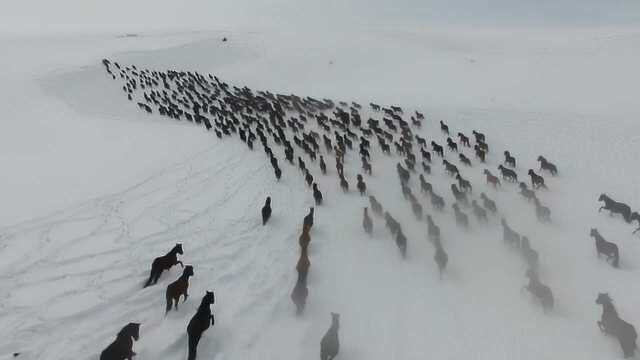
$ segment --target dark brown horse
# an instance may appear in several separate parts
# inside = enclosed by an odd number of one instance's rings
[[[149,278],[144,287],[156,284],[160,276],[163,271],[168,270],[176,264],[180,264],[184,268],[183,263],[176,258],[178,254],[182,255],[183,251],[182,244],[178,243],[165,255],[154,259],[150,273]]]
[[[166,314],[172,309],[172,305],[176,304],[175,305],[176,312],[178,309],[178,305],[180,297],[184,296],[183,303],[187,301],[188,295],[189,277],[194,276],[193,266],[188,265],[184,268],[182,276],[178,279],[169,285],[166,290]]]
[[[100,355],[100,360],[125,360],[123,359],[131,360],[136,354],[133,350],[133,340],[138,341],[139,339],[139,333],[140,323],[129,323],[120,330],[114,342],[109,345]]]

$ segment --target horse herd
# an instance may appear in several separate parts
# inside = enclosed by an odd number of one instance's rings
[[[325,199],[319,185],[319,179],[328,175],[327,163],[330,155],[335,161],[337,186],[346,194],[351,190],[350,181],[355,184],[358,194],[369,201],[362,213],[362,226],[365,233],[371,236],[374,226],[374,216],[383,220],[402,257],[406,257],[409,251],[408,240],[399,221],[384,207],[367,186],[365,177],[382,170],[373,168],[371,158],[376,153],[392,157],[392,145],[401,160],[395,164],[402,193],[417,221],[426,222],[427,238],[434,248],[434,261],[441,279],[450,260],[440,228],[411,189],[411,180],[421,168],[418,178],[420,193],[426,198],[434,212],[447,212],[446,198],[428,180],[440,164],[446,177],[452,179],[450,188],[454,201],[450,205],[456,225],[465,231],[472,231],[468,211],[480,223],[489,222],[491,217],[498,217],[499,206],[483,191],[474,199],[474,184],[463,174],[479,167],[486,180],[486,185],[496,189],[511,183],[526,202],[533,204],[534,214],[541,223],[552,222],[551,210],[541,202],[536,191],[549,191],[542,172],[558,176],[558,167],[543,156],[538,156],[539,170],[528,169],[529,185],[518,178],[516,157],[510,152],[504,151],[504,159],[496,168],[501,176],[495,176],[487,166],[490,149],[486,135],[474,129],[469,136],[457,131],[457,141],[449,136],[450,127],[440,120],[440,130],[446,138],[446,147],[433,140],[429,141],[413,131],[422,127],[425,115],[417,111],[406,116],[399,106],[384,107],[373,103],[369,103],[371,118],[363,119],[364,110],[360,104],[279,94],[231,86],[214,76],[182,71],[158,71],[126,66],[104,59],[102,63],[113,79],[121,78],[124,82],[123,90],[130,101],[140,100],[138,107],[145,112],[202,125],[220,138],[237,136],[250,150],[254,150],[254,141],[259,140],[278,182],[283,174],[277,152],[284,154],[284,163],[297,168],[312,194],[315,204],[304,217],[299,238],[299,256],[296,264],[297,278],[290,296],[298,316],[303,315],[309,294],[307,283],[310,266],[309,249],[315,209],[322,206]],[[539,273],[539,255],[528,238],[516,232],[502,215],[503,242],[515,249],[526,265],[528,282],[525,287],[540,303],[546,313],[554,307],[552,290],[541,281]],[[178,264],[184,269],[182,275],[166,287],[166,313],[178,307],[179,300],[188,298],[189,278],[195,275],[193,265],[184,266],[177,256],[183,254],[182,244],[176,244],[166,255],[154,259],[145,287],[156,284],[162,272]],[[632,326],[619,319],[607,294],[600,294],[598,301],[604,308],[599,328],[619,339],[626,358],[634,353],[636,336]],[[189,360],[196,359],[196,349],[201,336],[215,322],[210,308],[215,302],[214,293],[207,291],[187,327]],[[102,353],[101,360],[130,359],[134,356],[132,339],[138,340],[140,324],[130,323],[119,332],[115,341]],[[332,312],[330,328],[320,342],[321,360],[333,359],[339,352],[339,314]],[[604,254],[614,267],[619,263],[619,251],[593,229],[590,234],[595,237],[598,255]],[[599,200],[606,202],[602,208],[621,214],[628,223],[636,219],[640,225],[640,215],[603,194]],[[359,155],[361,173],[355,175],[347,173],[346,156],[350,151]],[[261,210],[262,225],[267,227],[272,214],[272,199],[268,195]],[[452,154],[459,164],[446,158]]]

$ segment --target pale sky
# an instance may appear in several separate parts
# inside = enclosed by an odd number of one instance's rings
[[[0,17],[0,31],[45,33],[55,31],[148,31],[166,29],[214,29],[247,25],[297,27],[309,26],[324,27],[395,25],[489,25],[562,26],[623,25],[640,25],[640,0],[328,0],[320,1],[298,0],[57,0],[4,0]]]

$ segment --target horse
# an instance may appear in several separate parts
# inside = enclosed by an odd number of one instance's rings
[[[366,185],[361,174],[358,174],[357,177],[357,187],[359,191],[361,196],[363,196],[366,192]]]
[[[501,224],[503,228],[503,241],[513,246],[518,247],[520,246],[520,235],[509,226],[504,218],[501,219]]]
[[[383,214],[383,208],[382,206],[373,195],[370,195],[369,198],[370,203],[373,213],[379,216],[382,216]]]
[[[520,193],[527,201],[530,201],[536,198],[536,195],[534,190],[532,190],[528,189],[526,183],[522,182],[520,182],[519,186],[521,190]]]
[[[320,347],[320,354],[321,360],[331,360],[335,358],[339,352],[339,338],[338,334],[339,326],[340,315],[337,313],[331,313],[332,323],[330,327],[321,340]]]
[[[149,278],[144,286],[147,287],[153,284],[156,284],[161,274],[164,270],[168,270],[176,264],[180,264],[183,269],[184,267],[183,263],[176,258],[178,254],[182,255],[183,251],[182,244],[178,243],[166,254],[163,256],[155,258],[152,265]]]
[[[592,228],[590,232],[590,236],[594,238],[598,257],[603,254],[607,257],[606,261],[610,262],[614,268],[619,268],[619,251],[618,246],[614,243],[606,241],[601,235],[597,229]]]
[[[497,212],[497,207],[494,201],[488,198],[486,194],[485,193],[481,193],[480,196],[483,201],[483,207],[490,211],[494,214]]]
[[[515,157],[512,156],[509,151],[504,151],[505,161],[504,159],[504,164],[506,164],[508,166],[515,168],[516,166],[516,161]]]
[[[440,122],[440,127],[442,132],[448,135],[449,135],[449,128],[441,119]]]
[[[133,340],[138,341],[139,339],[139,333],[140,323],[129,323],[122,328],[118,333],[115,340],[104,350],[102,352],[100,356],[100,360],[125,360],[123,359],[131,360],[136,354],[133,350]]]
[[[610,297],[607,293],[599,293],[595,302],[599,305],[602,305],[603,309],[601,320],[597,322],[599,329],[606,334],[615,336],[618,340],[621,346],[625,358],[633,357],[637,348],[636,342],[637,334],[634,327],[620,318],[614,306]]]
[[[308,246],[303,246],[302,245],[299,259],[297,263],[296,268],[298,275],[303,277],[306,279],[310,266],[310,261],[308,255]]]
[[[467,166],[472,166],[470,159],[467,157],[462,153],[460,153],[459,156],[459,161],[463,164]]]
[[[430,194],[430,200],[431,204],[435,209],[440,211],[444,209],[445,203],[444,198],[436,194],[435,192],[431,191]]]
[[[436,247],[436,252],[434,256],[435,261],[438,266],[439,274],[439,278],[442,279],[442,274],[448,262],[448,257],[439,240],[435,241]]]
[[[488,222],[487,214],[486,210],[479,206],[475,199],[473,199],[471,204],[473,209],[473,212],[477,219],[482,222]]]
[[[547,189],[547,188],[544,182],[544,178],[541,176],[536,174],[533,170],[534,169],[529,169],[528,174],[531,178],[532,187],[535,188],[542,188]]]
[[[432,185],[428,182],[425,179],[422,173],[421,175],[420,173],[419,178],[421,191],[424,193],[428,193],[432,191]]]
[[[398,227],[395,240],[398,248],[402,257],[406,259],[407,245],[407,240],[401,229],[401,228]]]
[[[299,316],[303,314],[306,304],[306,300],[308,296],[308,290],[306,277],[299,275],[293,290],[290,296],[292,300],[296,307],[296,315]]]
[[[445,171],[452,177],[459,173],[457,167],[445,159],[442,162],[445,167]]]
[[[551,212],[549,208],[541,204],[540,200],[536,197],[533,198],[534,202],[536,209],[535,208],[537,218],[540,222],[547,223],[551,221],[551,217],[550,219]]]
[[[262,220],[263,226],[266,225],[266,224],[271,216],[272,212],[271,205],[271,197],[267,197],[267,198],[263,207],[262,208],[261,212],[262,216]]]
[[[502,165],[499,165],[497,169],[501,172],[503,179],[513,182],[517,182],[517,175],[513,170],[506,168]]]
[[[462,177],[459,173],[456,176],[456,180],[458,180],[459,185],[460,189],[464,191],[468,191],[470,194],[472,191],[472,186],[470,182]]]
[[[558,171],[556,165],[552,163],[547,161],[541,154],[537,159],[540,163],[540,171],[545,170],[549,171],[552,175],[552,176],[556,176]]]
[[[188,360],[196,360],[196,353],[198,344],[202,335],[209,327],[214,325],[214,317],[212,314],[210,307],[215,301],[214,293],[207,290],[205,295],[202,299],[201,303],[198,308],[196,314],[191,319],[187,327],[188,341]]]
[[[485,142],[485,136],[484,134],[479,132],[475,130],[473,130],[472,133],[475,137],[476,138],[476,142]]]
[[[311,240],[311,238],[309,232],[309,228],[303,227],[303,229],[302,233],[299,238],[299,244],[301,248],[307,247],[309,244]]]
[[[486,180],[487,184],[489,184],[493,185],[494,188],[497,188],[497,186],[501,185],[500,181],[498,177],[493,175],[488,169],[486,169],[482,172],[486,175]]]
[[[462,191],[460,191],[456,185],[452,183],[451,188],[451,190],[457,202],[459,202],[465,206],[465,207],[469,205],[468,199],[466,193]]]
[[[175,281],[167,286],[166,293],[166,308],[165,315],[171,310],[174,303],[176,311],[178,310],[178,305],[180,297],[184,296],[183,303],[187,301],[188,295],[189,277],[194,276],[193,266],[187,265],[184,269],[182,275]]]
[[[317,183],[314,183],[313,186],[313,194],[314,200],[316,205],[322,205],[323,200],[323,196],[321,191],[318,188],[318,187]]]
[[[423,216],[423,209],[421,205],[413,195],[412,195],[411,199],[411,203],[412,211],[417,220],[422,220]]]
[[[323,175],[326,175],[327,171],[327,167],[323,157],[324,156],[320,155],[319,166]]]
[[[545,284],[541,283],[537,275],[534,270],[530,269],[526,271],[526,275],[529,279],[529,283],[525,287],[529,292],[539,300],[542,306],[545,313],[553,309],[554,305],[554,300],[553,295],[549,287]]]
[[[368,235],[371,236],[373,231],[373,223],[371,218],[368,213],[368,208],[364,206],[363,219],[363,223],[362,221],[363,228]]]
[[[610,214],[621,214],[627,223],[631,223],[631,210],[629,206],[623,203],[614,201],[604,193],[599,196],[598,201],[604,202],[604,205],[599,208],[599,213],[603,209],[610,211]]]
[[[469,138],[462,133],[460,132],[458,132],[457,136],[459,137],[460,141],[463,146],[470,147],[470,145]]]
[[[456,224],[457,225],[465,229],[468,229],[469,225],[469,220],[467,215],[459,209],[459,208],[456,202],[452,206],[454,212]]]
[[[521,253],[523,257],[527,263],[530,269],[537,269],[539,261],[539,256],[538,252],[533,249],[530,245],[529,239],[525,236],[522,236],[521,241]]]
[[[303,232],[305,228],[308,232],[313,226],[314,222],[314,207],[310,207],[309,212],[303,219]]]
[[[433,242],[440,240],[440,229],[435,223],[430,215],[427,215],[427,223],[428,229],[427,227],[428,232],[427,232],[429,239]]]

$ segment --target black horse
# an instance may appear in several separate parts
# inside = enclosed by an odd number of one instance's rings
[[[618,340],[624,353],[624,357],[627,358],[633,357],[637,347],[636,343],[637,335],[635,328],[630,324],[620,318],[612,302],[612,300],[607,293],[599,293],[595,304],[602,305],[603,309],[601,320],[597,322],[598,326],[603,333],[615,336]]]
[[[168,270],[176,264],[180,264],[183,269],[184,267],[183,263],[176,258],[178,254],[182,255],[183,251],[182,244],[178,243],[165,255],[154,259],[150,273],[149,279],[147,281],[144,287],[156,284],[161,274],[164,270]]]
[[[139,339],[139,331],[140,323],[129,323],[120,330],[114,342],[109,345],[100,355],[100,360],[125,360],[123,359],[131,360],[136,354],[133,350],[133,340],[138,341]]]
[[[604,202],[604,205],[599,208],[599,213],[602,209],[609,210],[611,214],[621,214],[627,223],[631,223],[631,210],[629,206],[623,203],[615,201],[603,193],[597,200]]]
[[[439,278],[442,279],[442,274],[448,262],[448,255],[445,250],[444,250],[440,241],[438,237],[438,240],[434,241],[435,246],[436,248],[436,252],[434,256],[435,261],[438,266],[439,272]]]
[[[188,343],[188,360],[196,360],[196,355],[197,347],[203,332],[207,330],[209,327],[214,325],[214,317],[211,312],[210,305],[214,304],[215,301],[214,292],[207,291],[201,302],[195,315],[193,316],[188,325],[187,330],[189,342]]]
[[[537,159],[540,163],[540,170],[545,170],[549,171],[552,175],[552,176],[556,176],[558,171],[556,165],[548,161],[544,157],[540,155]]]
[[[272,212],[271,205],[271,197],[267,197],[264,205],[261,211],[263,225],[267,225],[266,224],[271,216]]]
[[[590,236],[594,237],[598,258],[602,253],[607,257],[607,261],[611,261],[612,267],[619,268],[619,250],[616,244],[605,240],[598,231],[596,228],[592,228],[590,232]]]

